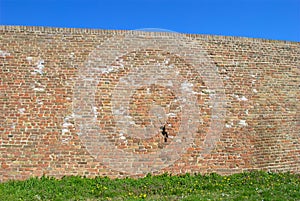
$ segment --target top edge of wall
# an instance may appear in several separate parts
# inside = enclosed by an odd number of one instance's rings
[[[27,26],[5,25],[0,25],[0,31],[5,31],[22,32],[27,31],[25,32],[30,32],[53,33],[66,33],[83,34],[81,33],[88,34],[124,34],[124,33],[128,34],[143,33],[143,35],[156,36],[182,35],[193,38],[206,39],[214,39],[223,40],[236,41],[259,42],[277,43],[290,44],[300,44],[300,42],[293,41],[279,40],[268,39],[258,38],[252,38],[237,36],[224,36],[218,35],[196,34],[181,33],[173,32],[146,32],[139,30],[107,30],[103,29],[81,28],[67,28],[55,27],[33,26]]]

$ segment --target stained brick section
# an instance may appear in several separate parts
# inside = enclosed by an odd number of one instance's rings
[[[111,177],[142,176],[149,172],[157,174],[165,172],[179,173],[192,172],[229,174],[254,169],[300,172],[300,43],[292,42],[230,37],[157,33],[33,27],[18,27],[0,26],[0,33],[0,162],[0,181],[11,179],[24,179],[34,176],[46,175],[60,177],[64,175],[83,175],[91,177],[99,175],[106,175]],[[160,127],[165,124],[169,137],[165,143]],[[199,54],[203,54],[208,61],[195,61],[191,59]],[[130,40],[136,40],[136,49]],[[97,51],[101,52],[102,57],[97,57]],[[152,44],[144,47],[141,43]],[[85,120],[94,124],[84,124]],[[134,156],[139,159],[133,163]],[[135,165],[129,172],[130,165]],[[92,100],[92,105],[86,99]]]

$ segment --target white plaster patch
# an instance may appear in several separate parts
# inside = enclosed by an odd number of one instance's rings
[[[122,134],[124,133],[120,133],[119,136],[120,139],[125,140],[127,138]]]
[[[16,123],[12,123],[11,128],[14,129],[15,129]]]
[[[66,128],[63,128],[62,130],[62,134],[64,134],[70,132],[70,130]]]
[[[62,127],[62,134],[69,133],[70,131],[70,129],[68,128],[73,127],[74,127],[74,123],[72,121],[73,117],[74,119],[74,114],[73,114],[66,116],[64,119],[64,121]]]
[[[234,95],[235,98],[239,101],[247,101],[248,100],[245,96],[239,97],[238,95]]]
[[[43,88],[35,88],[32,90],[39,92],[44,92],[46,90]]]
[[[192,91],[192,94],[197,94],[195,95],[199,94],[203,94],[203,93],[195,91]]]
[[[70,56],[71,59],[73,59],[75,54],[74,52],[71,52],[69,56]]]
[[[132,119],[133,117],[128,115],[124,117],[127,119]]]
[[[225,124],[226,129],[227,128],[231,128],[231,125],[229,124]]]
[[[19,111],[20,114],[24,114],[25,110],[25,108],[20,108]]]
[[[240,120],[238,124],[242,126],[247,126],[248,125],[246,121],[247,120]]]
[[[96,118],[97,120],[98,114],[98,108],[94,106],[93,108],[94,118]]]
[[[174,68],[174,65],[172,63],[171,65],[167,65],[168,68]]]
[[[130,126],[131,125],[134,125],[135,123],[135,121],[129,121]]]
[[[82,80],[86,81],[90,81],[91,82],[95,80],[92,78],[86,78]]]
[[[39,99],[37,99],[36,102],[38,105],[43,105],[43,101]]]
[[[124,114],[126,113],[126,109],[124,107],[120,107],[119,109],[114,111],[114,113],[115,115]]]
[[[68,143],[69,140],[70,142],[70,138],[64,138],[66,139],[62,139],[62,143]]]
[[[75,115],[72,113],[72,114],[65,117],[64,120],[64,121],[68,121],[73,118],[74,118]]]
[[[193,88],[193,84],[186,81],[182,83],[181,86],[181,91],[190,92],[194,91],[192,90]]]
[[[234,61],[233,61],[232,64],[236,66],[237,66],[241,63]]]
[[[215,96],[215,94],[209,94],[209,98],[213,99]]]
[[[45,90],[45,86],[44,86],[39,82],[35,81],[35,83],[33,87],[32,85],[33,90],[37,92],[44,92]]]
[[[37,63],[37,65],[34,70],[35,73],[40,73],[38,74],[43,75],[43,69],[45,68],[44,64],[44,60],[39,60]]]
[[[181,143],[182,142],[181,138],[179,138],[175,140],[177,141],[175,142]]]
[[[165,61],[165,64],[169,64],[170,60],[168,57]]]
[[[238,100],[243,101],[247,101],[248,99],[244,96],[243,96]]]
[[[170,117],[174,117],[178,116],[174,113],[169,113],[167,114],[166,115],[166,116]]]
[[[63,125],[63,127],[68,127],[73,126],[73,124],[68,122],[64,122]]]
[[[225,124],[226,129],[227,128],[230,128],[234,125],[233,122],[229,122]]]
[[[10,56],[10,53],[2,50],[0,50],[0,57],[3,57]]]
[[[255,93],[259,92],[255,89],[253,89],[253,92]]]
[[[147,94],[150,94],[151,92],[150,88],[147,88]]]
[[[123,63],[119,63],[120,68],[119,66],[120,69],[124,69],[124,64]],[[123,61],[123,60],[122,59],[122,61]]]
[[[108,68],[101,68],[100,70],[102,74],[109,74],[109,73],[114,71],[114,67],[110,66],[106,67]]]

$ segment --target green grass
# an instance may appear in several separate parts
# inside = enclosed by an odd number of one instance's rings
[[[50,177],[32,178],[25,181],[9,181],[4,183],[0,183],[0,200],[6,201],[21,200],[55,200],[59,201],[72,200],[88,200],[92,201],[99,200],[164,200],[235,200],[239,201],[244,200],[262,200],[281,201],[286,200],[290,201],[295,200],[300,200],[300,175],[287,173],[274,173],[258,171],[236,174],[228,176],[221,176],[217,174],[201,175],[200,174],[192,175],[187,174],[178,176],[173,176],[166,174],[155,176],[148,175],[144,178],[136,179],[129,178],[123,179],[110,179],[107,177],[98,177],[93,179],[74,176],[63,177],[62,179],[57,179]]]

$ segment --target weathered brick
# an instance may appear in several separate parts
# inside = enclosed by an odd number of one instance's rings
[[[228,174],[256,169],[300,173],[300,46],[298,42],[277,41],[247,38],[168,33],[151,33],[131,31],[120,31],[11,26],[0,26],[0,178],[0,182],[12,179],[24,179],[45,174],[49,176],[61,177],[65,175],[83,175],[91,177],[100,175],[113,177],[141,177],[150,172],[157,174],[168,172],[179,174],[188,172]],[[161,127],[165,125],[168,136],[165,141]]]

